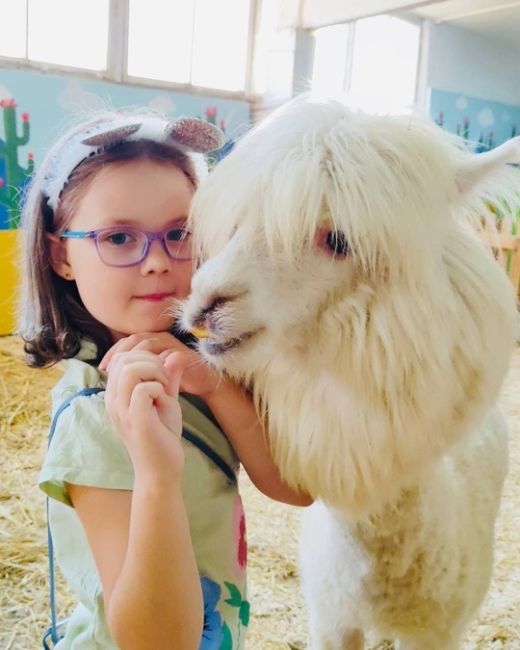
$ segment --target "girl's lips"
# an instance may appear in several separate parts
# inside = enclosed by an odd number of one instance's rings
[[[135,298],[140,300],[155,301],[159,301],[163,300],[167,298],[171,298],[174,294],[170,292],[166,293],[155,293],[135,296]]]

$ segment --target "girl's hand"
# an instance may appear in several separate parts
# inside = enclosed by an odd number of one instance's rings
[[[138,349],[113,355],[109,365],[105,400],[107,411],[130,456],[136,472],[146,472],[157,478],[164,476],[171,478],[180,478],[183,466],[184,456],[180,440],[182,429],[182,416],[178,398],[179,386],[183,370],[183,365],[177,353],[170,353],[163,358],[146,350]]]
[[[218,390],[221,379],[221,375],[207,364],[205,360],[195,351],[189,348],[175,337],[167,332],[152,332],[148,333],[135,334],[119,340],[106,354],[99,364],[100,370],[106,370],[115,354],[132,350],[139,350],[148,351],[160,355],[163,359],[172,352],[178,353],[177,364],[183,368],[180,386],[180,391],[197,395],[206,401]]]

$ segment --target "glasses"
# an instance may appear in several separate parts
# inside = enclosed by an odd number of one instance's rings
[[[169,226],[163,230],[153,232],[145,231],[128,226],[117,226],[89,231],[65,230],[59,236],[65,238],[78,239],[89,238],[94,240],[99,257],[104,264],[115,267],[129,267],[138,265],[144,260],[149,251],[151,243],[156,240],[161,242],[165,251],[170,258],[177,261],[189,261],[193,259],[191,234],[186,228],[186,224],[184,221]]]

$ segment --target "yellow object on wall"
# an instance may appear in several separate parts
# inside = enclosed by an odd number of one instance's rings
[[[15,229],[10,230],[0,230],[0,335],[12,334],[15,328],[19,277],[19,264],[18,260],[20,231]]]

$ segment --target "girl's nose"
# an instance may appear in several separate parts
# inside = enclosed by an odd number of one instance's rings
[[[165,250],[161,241],[157,240],[151,242],[146,256],[141,263],[141,274],[146,275],[152,273],[163,273],[169,271],[172,264],[172,260]]]

